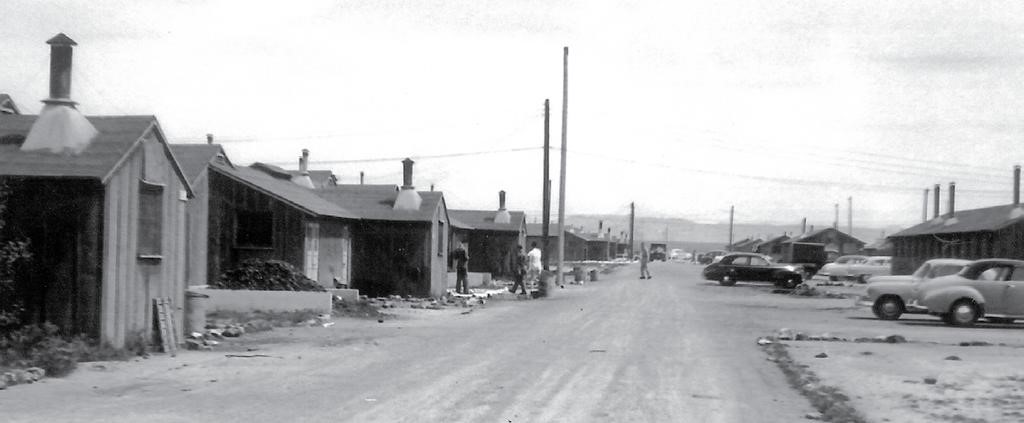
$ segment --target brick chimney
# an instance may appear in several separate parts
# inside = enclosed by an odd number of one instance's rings
[[[495,223],[503,224],[507,224],[511,222],[511,217],[510,213],[506,210],[506,192],[502,189],[499,193],[499,208],[495,216]]]
[[[409,158],[402,160],[403,168],[403,184],[397,195],[394,205],[394,209],[399,210],[418,210],[422,202],[422,198],[412,185],[413,181],[413,169],[414,161]]]

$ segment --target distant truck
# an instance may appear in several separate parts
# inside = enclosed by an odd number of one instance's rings
[[[793,242],[784,244],[783,254],[779,262],[802,266],[808,279],[815,274],[827,261],[827,255],[824,244],[816,243]]]
[[[663,243],[650,243],[650,261],[660,260],[665,262],[667,259],[667,244]]]

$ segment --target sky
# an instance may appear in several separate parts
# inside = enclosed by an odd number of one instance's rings
[[[201,142],[211,132],[236,164],[267,162],[295,169],[302,147],[311,150],[311,168],[333,170],[344,183],[357,183],[362,171],[368,183],[401,183],[401,158],[414,157],[416,188],[443,190],[450,209],[497,209],[497,191],[507,190],[510,209],[525,210],[531,222],[541,214],[543,100],[551,99],[552,187],[557,196],[562,102],[563,47],[569,46],[567,214],[626,214],[634,201],[639,215],[724,223],[734,205],[736,222],[832,224],[837,202],[844,224],[851,196],[855,226],[912,225],[921,221],[923,189],[942,184],[942,211],[947,210],[947,185],[955,180],[957,210],[1003,204],[1012,201],[1012,166],[1022,162],[1024,121],[1024,3],[1013,1],[655,1],[313,0],[298,2],[226,1],[65,1],[7,0],[0,2],[0,90],[13,96],[24,113],[37,113],[48,91],[48,38],[61,31],[77,41],[71,94],[86,115],[155,114],[172,142]]]

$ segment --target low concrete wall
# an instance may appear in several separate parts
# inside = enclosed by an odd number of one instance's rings
[[[491,281],[491,274],[484,272],[468,272],[467,277],[468,287],[478,287],[490,285]],[[449,289],[454,289],[457,281],[457,272],[448,272],[447,276],[448,286]]]
[[[337,296],[347,302],[351,302],[359,300],[359,289],[344,289],[336,288],[334,289],[328,289],[328,292],[332,293],[335,296]]]
[[[313,310],[323,313],[331,313],[333,304],[331,292],[264,291],[211,289],[193,289],[194,291],[210,296],[206,301],[206,308],[207,312],[222,311],[249,312],[258,310],[263,311],[288,311]]]

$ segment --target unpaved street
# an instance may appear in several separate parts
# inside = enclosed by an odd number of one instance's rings
[[[261,342],[256,352],[270,357],[227,358],[223,349],[123,363],[83,364],[73,376],[0,391],[0,408],[4,421],[161,421],[544,422],[640,421],[645,422],[794,422],[814,410],[787,385],[781,373],[755,344],[756,337],[786,324],[777,309],[749,307],[743,303],[747,291],[720,287],[699,279],[698,265],[656,262],[651,268],[656,279],[638,281],[636,265],[625,267],[597,282],[556,291],[552,298],[532,301],[492,301],[484,308],[465,315],[455,312],[433,317],[376,321],[344,320],[329,328],[280,329],[250,337]]]

